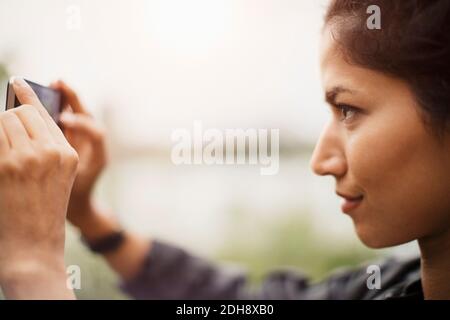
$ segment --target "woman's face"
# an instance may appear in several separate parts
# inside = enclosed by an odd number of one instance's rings
[[[319,175],[333,175],[336,180],[336,192],[350,199],[343,198],[343,210],[350,215],[353,220],[358,235],[363,242],[370,247],[378,248],[400,244],[416,239],[431,237],[450,229],[450,138],[448,133],[442,142],[431,134],[424,124],[412,93],[404,81],[361,67],[347,63],[341,54],[327,27],[323,35],[321,51],[321,62],[322,80],[326,98],[332,111],[332,117],[324,129],[314,152],[311,162],[312,169]]]

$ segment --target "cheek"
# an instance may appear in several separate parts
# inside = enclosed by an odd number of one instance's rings
[[[392,245],[407,242],[425,235],[434,231],[442,221],[443,215],[436,213],[433,218],[433,212],[442,212],[449,209],[448,192],[450,185],[448,172],[443,172],[444,164],[442,163],[433,141],[425,131],[419,119],[403,119],[403,121],[379,121],[371,123],[367,122],[365,126],[349,135],[346,153],[350,177],[356,185],[365,192],[365,202],[360,214],[354,218],[360,236],[368,238],[376,237],[384,241],[383,245]],[[402,124],[396,127],[395,123]]]
[[[392,195],[392,189],[404,183],[405,178],[413,174],[416,169],[416,165],[413,156],[417,151],[417,145],[410,137],[401,135],[391,135],[388,131],[372,132],[368,130],[356,135],[349,141],[347,155],[349,170],[356,181],[362,187],[369,197],[377,196],[379,202],[383,200],[382,196],[385,192]]]

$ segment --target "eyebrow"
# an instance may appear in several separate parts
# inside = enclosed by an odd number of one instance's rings
[[[325,100],[328,104],[332,105],[336,104],[336,98],[339,94],[344,93],[354,93],[355,91],[349,89],[341,86],[337,86],[332,88],[325,93]]]

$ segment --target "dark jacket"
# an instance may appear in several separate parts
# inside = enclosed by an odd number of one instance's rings
[[[312,283],[303,274],[290,270],[274,272],[268,276],[257,290],[250,290],[245,273],[239,270],[222,266],[216,266],[205,260],[194,256],[179,248],[155,240],[152,249],[147,257],[140,273],[136,278],[122,285],[123,290],[136,299],[212,299],[216,300],[229,299],[331,299],[335,300],[348,299],[423,299],[423,295],[420,278],[420,258],[403,259],[397,258],[389,258],[377,264],[380,268],[381,282],[381,289],[369,289],[367,285],[369,275],[365,266],[352,270],[342,270],[334,273],[323,281],[316,283]]]

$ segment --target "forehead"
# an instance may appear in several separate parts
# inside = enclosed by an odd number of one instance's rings
[[[359,68],[347,62],[343,53],[339,48],[337,43],[333,36],[332,30],[328,27],[323,30],[321,39],[320,52],[320,61],[322,85],[325,91],[335,87],[345,87],[351,89],[355,89],[360,81],[364,81],[365,74],[363,70],[358,70]]]
[[[337,87],[343,87],[355,92],[360,92],[370,94],[376,92],[381,92],[395,88],[399,90],[399,86],[404,87],[404,82],[392,77],[378,71],[372,70],[349,62],[345,57],[342,51],[339,47],[334,37],[331,28],[327,26],[322,33],[320,51],[321,54],[320,59],[322,85],[325,92]]]

